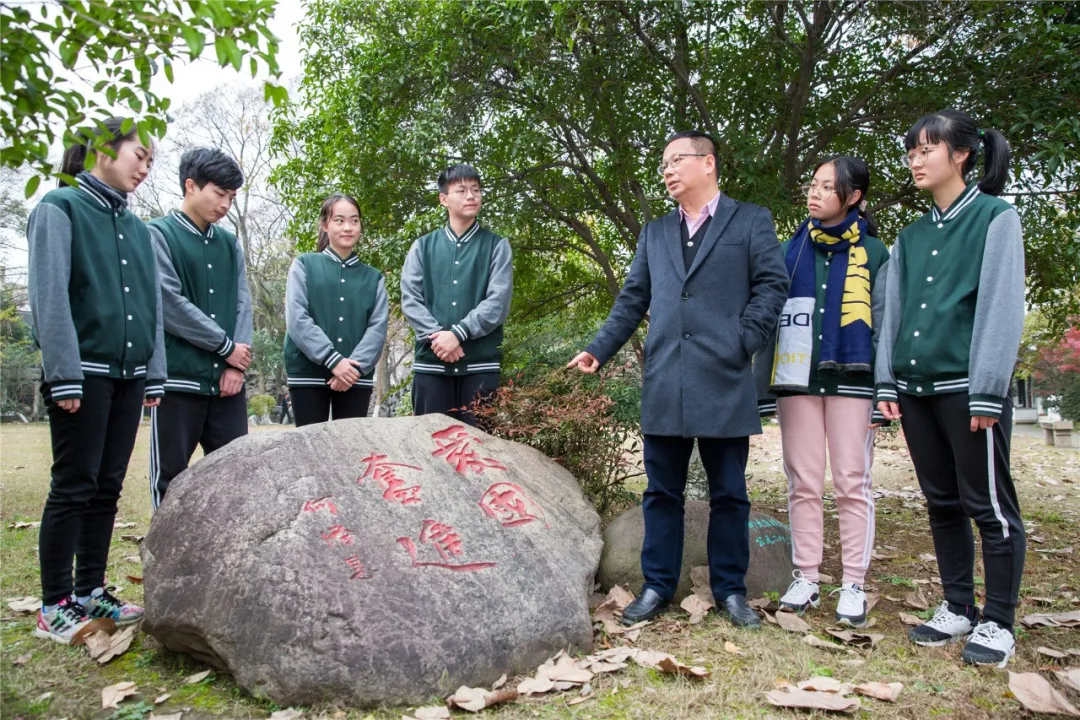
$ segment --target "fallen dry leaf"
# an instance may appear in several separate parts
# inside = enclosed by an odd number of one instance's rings
[[[119,703],[129,696],[137,694],[136,686],[134,682],[122,682],[120,683],[103,688],[101,692],[102,702],[102,709],[118,709]]]
[[[141,543],[145,537],[144,535],[124,534],[120,536],[121,540],[129,541],[137,543]]]
[[[595,697],[595,693],[590,693],[587,695],[578,697],[568,701],[566,706],[572,706],[580,704],[585,702]]]
[[[141,563],[141,558],[138,556],[124,556],[124,561],[132,563]]]
[[[576,684],[584,684],[593,679],[593,673],[584,667],[588,662],[587,660],[577,660],[565,654],[560,654],[555,662],[549,661],[537,668],[537,678],[545,677],[557,683],[562,682],[568,682]]]
[[[157,697],[153,701],[155,705],[159,705],[167,701],[173,695],[170,693],[166,693]]]
[[[923,553],[918,556],[919,560],[927,562],[936,562],[936,555],[929,553]]]
[[[518,696],[518,691],[511,689],[506,690],[488,691],[482,688],[470,688],[462,685],[447,701],[447,705],[474,713],[503,702],[515,700]]]
[[[1025,616],[1020,622],[1026,627],[1076,627],[1080,626],[1080,610],[1062,613],[1052,614],[1037,614]]]
[[[41,523],[38,521],[27,522],[21,521],[17,521],[8,525],[9,529],[16,529],[14,530],[22,529],[39,528]]]
[[[666,673],[686,675],[699,678],[707,678],[711,676],[711,672],[700,666],[687,666],[674,658],[664,658],[659,663],[659,669]]]
[[[8,598],[6,602],[9,608],[16,613],[28,613],[40,611],[41,606],[41,600],[35,597],[28,596],[24,597]]]
[[[681,602],[680,607],[690,615],[689,623],[693,625],[700,623],[714,605],[711,601],[707,601],[695,593],[688,596]]]
[[[725,641],[724,646],[724,650],[729,653],[734,655],[738,655],[742,656],[745,655],[744,651],[736,645],[730,641]]]
[[[839,628],[826,628],[826,632],[832,636],[843,641],[844,643],[862,648],[872,648],[886,636],[882,634],[863,633]]]
[[[614,601],[618,610],[622,610],[634,600],[634,594],[624,587],[616,585],[612,587],[607,596],[608,601]]]
[[[125,629],[110,636],[108,644],[103,652],[96,656],[92,655],[99,663],[103,665],[127,651],[130,647],[135,635],[138,625],[136,624]]]
[[[836,652],[850,652],[845,648],[837,644],[825,641],[812,634],[807,634],[803,636],[803,642],[811,646],[820,648]]]
[[[787,688],[783,690],[774,690],[766,693],[766,698],[770,704],[781,707],[796,708],[817,709],[838,712],[855,712],[861,705],[859,698],[846,698],[833,693],[807,691],[794,688]]]
[[[660,662],[666,659],[674,660],[674,656],[659,651],[651,650],[637,649],[629,656],[639,665],[653,669],[660,669]]]
[[[920,626],[925,622],[919,617],[906,613],[901,612],[898,616],[902,623],[909,626]]]
[[[870,612],[877,605],[880,600],[880,594],[876,593],[872,593],[868,592],[866,595],[866,599],[867,607],[866,612]]]
[[[1069,667],[1063,670],[1053,672],[1054,676],[1063,684],[1075,691],[1080,692],[1080,667]]]
[[[715,600],[711,590],[709,570],[708,566],[691,567],[691,578],[693,594],[705,601],[715,606]]]
[[[871,558],[876,561],[886,561],[891,560],[896,558],[896,555],[884,553],[873,552],[871,554]]]
[[[1047,680],[1037,673],[1014,673],[1009,671],[1009,688],[1014,697],[1019,701],[1024,708],[1032,712],[1056,714],[1062,714],[1074,717],[1080,717],[1080,712],[1065,699]]]
[[[508,680],[508,676],[504,673],[492,685],[491,690],[497,690],[504,686]]]
[[[132,522],[114,522],[114,529],[130,529],[136,527],[136,523]]]
[[[1044,656],[1059,660],[1067,658],[1069,654],[1058,650],[1044,646],[1040,646],[1036,648],[1036,652]]]
[[[1044,605],[1051,605],[1055,602],[1053,598],[1048,597],[1036,596],[1026,597],[1025,600],[1032,603]]]
[[[778,625],[785,630],[792,632],[806,633],[812,631],[812,627],[795,613],[781,610],[775,614],[775,619]]]
[[[554,689],[555,682],[546,677],[544,678],[527,678],[517,685],[517,692],[521,695],[529,696],[530,695],[546,693]]]
[[[13,666],[18,667],[25,665],[28,661],[32,659],[32,653],[27,653],[17,657],[13,662]]]
[[[91,659],[96,659],[104,653],[108,648],[111,641],[111,637],[109,633],[104,631],[97,631],[86,636],[84,640],[84,644]]]
[[[270,720],[296,720],[302,716],[303,712],[294,708],[288,708],[273,712],[270,717]]]
[[[819,583],[824,584],[833,584],[833,576],[823,573],[819,573]]]
[[[159,715],[151,712],[148,720],[182,720],[183,711],[165,715]]]
[[[416,720],[449,720],[452,716],[449,709],[444,706],[428,706],[418,708],[414,711],[412,717]]]
[[[929,610],[929,604],[920,587],[916,587],[913,591],[904,596],[904,605],[907,607],[919,610]]]
[[[1080,649],[1074,648],[1069,648],[1064,651],[1068,654],[1075,657],[1080,657]]]
[[[747,602],[748,606],[754,609],[763,611],[768,610],[775,610],[777,606],[773,604],[772,600],[768,598],[757,598]]]
[[[890,702],[895,702],[903,688],[903,684],[898,682],[892,682],[888,683],[880,682],[871,682],[857,685],[853,689],[856,694]]]
[[[143,578],[138,576],[131,575],[127,575],[126,578],[128,581],[134,584],[143,584]]]
[[[816,676],[809,679],[798,683],[797,687],[801,690],[835,693],[842,695],[846,695],[851,693],[854,686],[849,683],[844,683],[830,677],[822,676]]]
[[[183,682],[183,684],[195,684],[205,679],[209,676],[212,671],[211,670],[208,670],[192,675],[186,678]]]

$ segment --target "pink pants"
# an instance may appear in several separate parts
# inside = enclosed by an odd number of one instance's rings
[[[778,399],[777,412],[781,428],[784,468],[788,479],[789,507],[794,563],[811,582],[818,582],[823,546],[823,500],[827,445],[839,518],[843,565],[843,582],[864,583],[875,539],[875,506],[871,488],[874,431],[869,428],[872,404],[870,400],[842,397],[793,396]]]

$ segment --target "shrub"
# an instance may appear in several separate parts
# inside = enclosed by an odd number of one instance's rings
[[[277,403],[272,396],[263,394],[252,396],[248,401],[248,415],[260,418],[268,416]]]

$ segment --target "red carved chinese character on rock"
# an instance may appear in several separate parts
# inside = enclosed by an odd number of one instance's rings
[[[493,485],[485,492],[479,504],[486,513],[501,523],[503,527],[514,527],[532,522],[539,519],[544,521],[545,526],[548,526],[541,508],[536,503],[526,496],[520,487],[511,483],[501,482]]]
[[[356,580],[364,580],[372,578],[372,572],[366,568],[357,555],[352,555],[344,559],[352,573],[349,579]]]
[[[481,440],[470,435],[463,425],[452,425],[443,430],[433,433],[431,437],[435,440],[438,448],[432,454],[437,457],[445,458],[448,463],[455,466],[456,471],[463,474],[467,469],[482,474],[485,469],[507,470],[504,466],[493,458],[480,456],[478,452],[472,448],[473,443],[482,444]]]
[[[413,567],[437,567],[459,572],[476,571],[496,566],[495,562],[452,562],[453,558],[463,556],[462,542],[459,535],[452,526],[429,519],[425,519],[418,541],[422,547],[426,545],[435,549],[442,561],[423,562],[419,560],[417,546],[410,537],[398,537],[398,543],[402,545],[410,555]]]
[[[308,512],[313,513],[322,510],[328,510],[331,514],[335,515],[339,512],[331,499],[333,496],[326,496],[324,497],[307,501],[302,508],[302,512]]]
[[[373,453],[361,461],[367,466],[364,473],[358,479],[358,483],[362,484],[364,480],[371,476],[383,490],[383,498],[389,502],[407,505],[420,502],[420,485],[405,486],[405,481],[397,477],[397,469],[401,468],[421,471],[421,468],[405,464],[387,462],[387,456]]]
[[[322,539],[330,546],[337,542],[343,545],[352,545],[354,541],[354,537],[352,533],[342,525],[338,524],[330,527],[327,532],[321,534]]]

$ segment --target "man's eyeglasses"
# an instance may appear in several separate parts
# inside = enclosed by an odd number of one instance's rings
[[[658,167],[659,174],[663,175],[668,168],[677,169],[681,162],[687,157],[704,157],[709,154],[703,153],[684,153],[674,155],[666,161],[662,162]]]

